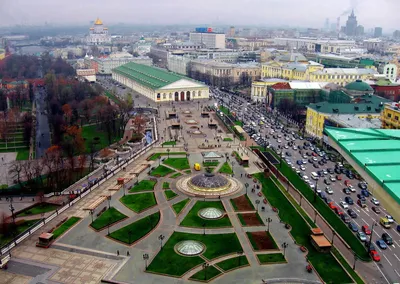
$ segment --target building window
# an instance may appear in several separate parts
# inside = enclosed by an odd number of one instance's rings
[[[397,116],[395,116],[395,120],[398,121],[399,119],[399,117]]]
[[[198,93],[198,97],[201,97],[201,91],[199,89]]]
[[[157,100],[160,100],[160,93],[157,93]]]
[[[169,99],[172,99],[172,93],[169,93]]]
[[[166,95],[167,94],[163,93],[163,99],[166,99]]]
[[[388,113],[388,118],[391,118],[392,114],[391,116],[391,113]]]

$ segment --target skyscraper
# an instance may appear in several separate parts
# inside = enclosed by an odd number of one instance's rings
[[[354,10],[352,10],[351,16],[350,14],[346,23],[346,30],[345,28],[346,35],[350,36],[354,36],[356,35],[357,25],[357,19],[355,15],[354,14]]]
[[[374,37],[377,38],[382,37],[382,27],[375,27],[374,32]]]

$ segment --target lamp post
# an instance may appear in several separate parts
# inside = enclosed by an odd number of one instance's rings
[[[164,248],[163,247],[163,241],[165,237],[165,236],[161,234],[161,236],[160,234],[158,238],[160,241],[160,249]]]
[[[160,166],[161,158],[161,154],[158,158],[159,162],[159,166]]]
[[[108,231],[108,235],[110,235],[110,225],[112,221],[111,217],[109,218],[108,219],[108,227],[107,225]]]
[[[203,267],[204,272],[205,276],[204,275],[204,280],[207,280],[207,273],[206,275],[207,271],[207,267],[209,267],[209,264],[207,263],[203,263],[202,267]]]
[[[92,224],[94,220],[93,221],[93,216],[94,210],[93,209],[89,211],[89,212],[91,216]]]
[[[131,244],[131,237],[133,232],[131,231],[133,230],[129,230],[128,232],[129,244]]]
[[[15,218],[14,213],[15,209],[12,203],[12,198],[10,198],[10,203],[9,208],[11,212],[13,223],[13,224],[15,230]]]
[[[284,256],[285,258],[286,247],[287,249],[288,245],[285,241],[283,244],[282,242],[282,247],[284,250]]]
[[[203,228],[203,235],[205,235],[205,231],[206,223],[204,223],[202,224]]]
[[[370,249],[372,242],[372,238],[374,231],[374,226],[378,224],[378,223],[374,221],[372,224],[371,229],[371,234],[369,243],[368,247],[368,251],[369,253],[371,249]]]
[[[273,220],[269,217],[266,219],[267,223],[267,230],[269,233],[269,226],[272,221]]]
[[[110,208],[111,194],[107,197],[108,203],[108,208]]]
[[[248,192],[247,193],[248,189],[249,184],[247,183],[245,183],[246,191],[246,195]]]
[[[228,157],[228,153],[225,153],[226,161],[227,162]]]
[[[170,149],[167,149],[168,157],[169,159],[169,155]]]
[[[315,203],[317,199],[317,195],[318,185],[318,181],[319,179],[316,180],[316,185],[314,189],[314,201],[313,202]]]
[[[256,200],[255,202],[256,202],[257,207],[257,211],[258,213],[258,209],[260,202],[260,200]]]
[[[357,262],[358,258],[355,252],[353,251],[354,256],[353,269],[354,271],[356,266],[356,260]]]
[[[143,253],[143,259],[145,262],[145,270],[147,270],[147,262],[149,258],[149,256],[146,252],[144,255]]]

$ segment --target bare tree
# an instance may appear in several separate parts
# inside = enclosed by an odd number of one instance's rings
[[[10,175],[11,174],[14,181],[14,183],[18,183],[22,189],[23,185],[21,180],[23,168],[22,166],[22,162],[20,161],[15,161],[11,166],[9,170]]]

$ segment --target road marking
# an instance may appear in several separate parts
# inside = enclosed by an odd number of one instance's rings
[[[389,264],[392,266],[391,262],[389,261],[387,257],[383,254],[383,255]]]
[[[400,277],[400,274],[396,271],[398,270],[394,269],[395,273]]]
[[[367,224],[368,224],[367,221],[366,221],[362,218],[361,218],[364,223]]]
[[[360,227],[360,226],[357,222],[353,220],[354,223],[357,224],[358,227]]]
[[[390,284],[390,283],[380,268],[377,264],[378,263],[374,262],[375,265],[378,269],[388,284]]]
[[[400,247],[400,245],[394,240],[393,240],[396,245]]]
[[[400,261],[399,257],[395,254],[394,255],[398,261]]]

